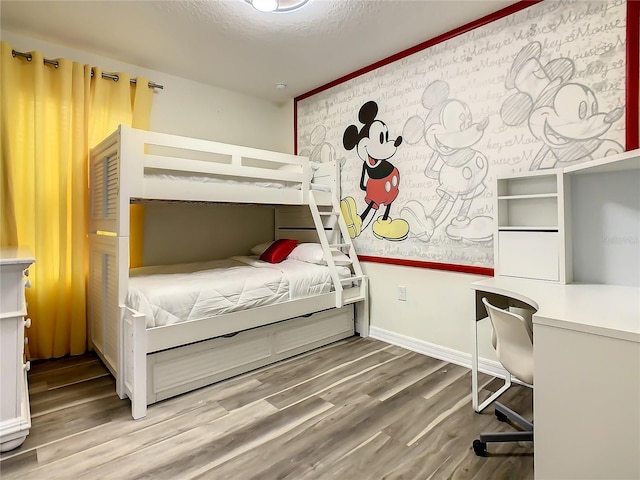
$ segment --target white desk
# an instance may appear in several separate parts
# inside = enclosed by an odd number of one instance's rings
[[[484,296],[500,307],[513,306],[533,308],[534,348],[534,368],[535,478],[539,480],[599,479],[606,480],[640,480],[640,288],[603,285],[562,284],[507,277],[496,277],[472,284],[476,297],[476,317],[474,323],[487,316],[480,299]],[[473,405],[477,412],[485,407],[477,402],[477,331],[474,327],[473,384]]]

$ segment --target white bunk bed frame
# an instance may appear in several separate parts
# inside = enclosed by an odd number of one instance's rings
[[[363,274],[339,208],[339,166],[334,162],[322,165],[316,173],[316,180],[331,185],[331,192],[312,191],[310,164],[305,157],[121,127],[92,149],[90,157],[90,246],[88,310],[90,343],[114,376],[118,396],[131,399],[133,419],[145,417],[147,405],[353,335],[355,314],[356,332],[368,337],[368,278]],[[270,204],[276,206],[274,237],[320,242],[331,273],[333,292],[223,315],[225,321],[199,320],[146,329],[146,316],[125,306],[129,275],[129,204],[141,200]],[[299,188],[275,188],[245,183],[235,184],[184,181],[180,175],[286,182]],[[331,254],[332,249],[348,253],[353,261],[351,278],[341,280]],[[299,171],[277,170],[281,165],[300,165]]]

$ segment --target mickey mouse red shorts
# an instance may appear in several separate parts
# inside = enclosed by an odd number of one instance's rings
[[[366,185],[366,193],[365,202],[369,204],[373,202],[372,208],[378,209],[380,205],[389,205],[395,200],[399,193],[398,184],[399,186],[399,172],[395,166],[391,173],[386,177],[379,179],[375,179],[369,178]]]

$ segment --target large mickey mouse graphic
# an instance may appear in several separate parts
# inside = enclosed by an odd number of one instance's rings
[[[624,111],[620,106],[604,112],[599,110],[597,98],[590,88],[573,80],[575,73],[575,65],[571,59],[563,57],[553,59],[543,64],[541,59],[542,49],[540,42],[531,42],[521,49],[514,60],[505,82],[507,88],[517,91],[503,101],[500,112],[503,122],[509,126],[523,125],[527,121],[531,133],[543,143],[531,164],[530,170],[561,167],[584,161],[621,153],[624,149],[618,142],[602,137],[615,122],[622,118]]]
[[[388,126],[383,121],[375,119],[378,113],[378,104],[374,101],[368,101],[360,108],[358,119],[364,126],[349,125],[343,135],[343,144],[346,150],[355,149],[363,164],[359,188],[365,192],[365,201],[367,205],[362,214],[358,214],[355,200],[351,197],[344,198],[341,202],[341,210],[346,222],[351,239],[357,237],[370,224],[381,205],[386,207],[383,216],[378,218],[373,224],[372,229],[374,234],[377,238],[393,241],[399,241],[407,238],[409,230],[409,224],[404,219],[391,219],[389,216],[391,205],[398,195],[399,191],[400,174],[397,168],[388,161],[396,152],[402,141],[402,136],[390,140]]]
[[[435,206],[429,210],[420,200],[409,200],[402,208],[401,215],[411,226],[412,236],[424,242],[430,241],[436,229],[448,219],[452,211],[456,212],[445,229],[446,235],[453,240],[465,240],[473,242],[486,242],[492,239],[493,225],[492,218],[481,215],[470,215],[471,204],[486,188],[485,181],[488,171],[488,163],[485,155],[474,147],[482,138],[490,119],[486,118],[474,123],[470,108],[466,102],[449,96],[449,86],[445,81],[436,80],[427,85],[423,93],[422,100],[423,105],[428,112],[424,121],[420,116],[411,117],[405,125],[404,132],[408,144],[416,144],[423,138],[433,152],[425,168],[425,176],[438,181],[436,189],[439,199]]]

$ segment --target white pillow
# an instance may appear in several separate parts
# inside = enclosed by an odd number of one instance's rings
[[[293,251],[289,254],[288,258],[314,264],[323,265],[327,265],[322,247],[319,243],[302,243],[295,247]],[[333,259],[335,264],[341,266],[349,265],[353,262],[348,256],[341,252],[333,251],[332,253]]]
[[[273,241],[269,241],[269,242],[262,243],[255,246],[250,249],[253,254],[258,256],[262,255],[267,248],[273,243]]]

